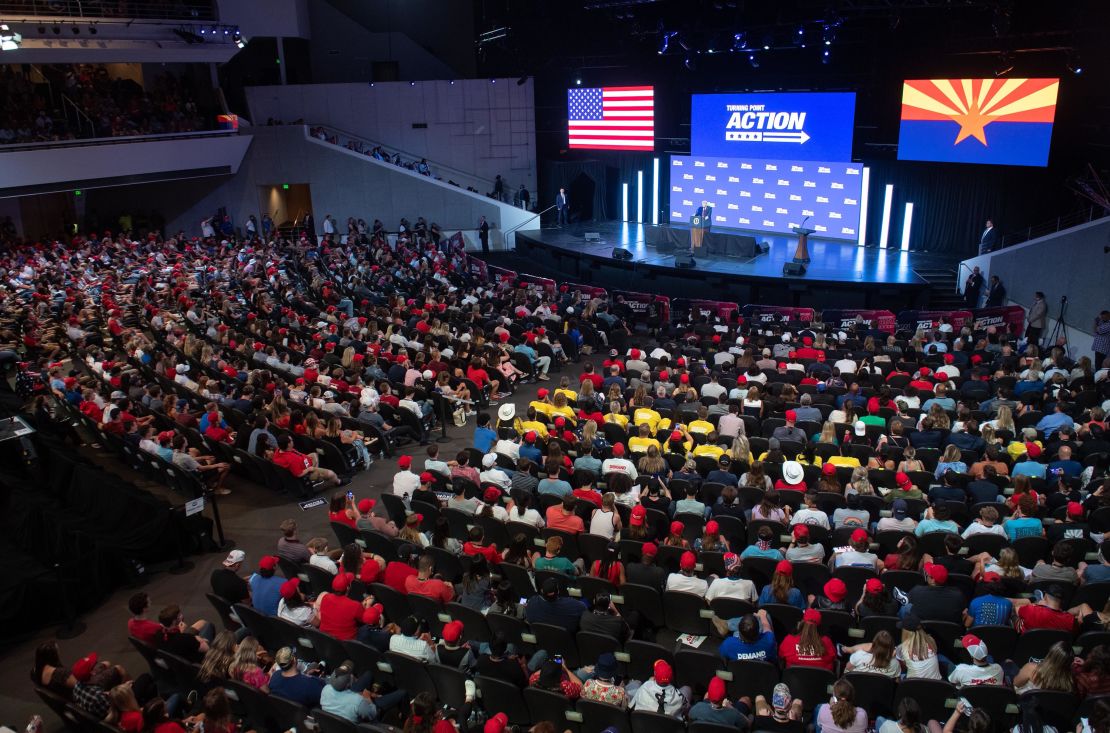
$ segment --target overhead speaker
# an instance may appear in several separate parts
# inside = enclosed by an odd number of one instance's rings
[[[783,268],[783,276],[804,276],[806,273],[806,268],[803,263],[785,262]]]
[[[682,269],[688,269],[696,267],[696,262],[691,253],[675,253],[675,267]]]
[[[595,242],[601,240],[601,236],[599,232],[585,232],[584,235],[584,239],[589,242],[591,241]]]
[[[617,247],[612,250],[612,258],[616,260],[632,260],[632,254],[628,249]]]

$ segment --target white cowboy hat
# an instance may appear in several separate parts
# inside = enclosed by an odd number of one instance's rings
[[[801,483],[804,477],[804,472],[801,464],[796,461],[787,461],[783,463],[782,472],[783,478],[785,482],[791,485],[796,485]]]
[[[515,405],[509,403],[501,405],[498,409],[498,418],[502,421],[511,421],[515,416]]]

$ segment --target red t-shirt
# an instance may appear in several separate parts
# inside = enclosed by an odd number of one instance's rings
[[[788,484],[784,479],[779,479],[774,483],[774,488],[779,491],[796,491],[804,494],[807,490],[807,486],[804,480],[797,484]]]
[[[832,671],[836,656],[833,644],[830,638],[826,636],[821,637],[823,652],[818,657],[808,653],[801,653],[798,648],[799,634],[789,634],[783,639],[779,649],[779,656],[784,662],[787,668],[794,665],[799,665],[821,667]]]
[[[416,575],[412,575],[405,580],[405,590],[408,594],[425,596],[445,604],[454,600],[454,591],[452,586],[444,581],[433,578],[422,580]]]
[[[620,562],[615,562],[610,565],[607,575],[604,579],[615,585],[619,585],[620,574],[622,570],[623,566]],[[591,576],[600,578],[601,560],[595,560],[590,571]]]
[[[362,582],[367,584],[377,582],[382,572],[382,568],[376,560],[368,557],[364,559],[363,565],[360,570],[359,578]]]
[[[119,717],[117,724],[120,729],[126,733],[139,733],[143,728],[143,716],[141,711],[134,710],[122,712]]]
[[[418,571],[408,564],[397,561],[390,561],[387,565],[383,572],[381,582],[400,593],[406,593],[406,582],[409,577],[413,577],[417,575]]]
[[[86,400],[81,403],[80,408],[81,413],[97,422],[101,422],[103,415],[103,411],[96,403],[90,400]]]
[[[585,500],[600,508],[602,503],[602,495],[595,490],[579,488],[580,489],[574,489],[572,493],[576,498]]]
[[[483,546],[469,541],[464,544],[462,549],[464,554],[471,556],[483,556],[489,564],[498,564],[502,559],[496,545]]]
[[[361,621],[363,610],[362,604],[348,597],[329,592],[324,594],[319,604],[320,631],[331,635],[338,639],[345,640],[354,639],[356,635],[358,626]]]
[[[601,375],[594,373],[587,374],[582,374],[580,378],[580,383],[587,381],[592,381],[595,392],[600,391],[603,385],[604,379]]]
[[[350,518],[347,514],[345,510],[337,512],[329,512],[329,521],[343,524],[353,528],[357,529],[357,521]]]
[[[217,442],[230,443],[231,441],[230,434],[226,429],[219,425],[210,425],[205,432],[205,436]]]
[[[474,382],[479,388],[482,388],[491,381],[486,370],[480,368],[476,369],[468,367],[466,374],[467,374],[467,378]]]
[[[1042,605],[1032,604],[1021,607],[1018,611],[1018,616],[1022,623],[1022,631],[1028,631],[1034,629],[1057,629],[1072,632],[1076,630],[1076,617],[1065,611],[1052,609]]]
[[[311,463],[306,455],[300,453],[294,450],[284,451],[279,450],[275,451],[272,459],[275,464],[287,470],[295,476],[300,477],[307,471]]]
[[[127,627],[129,635],[151,645],[155,645],[157,639],[162,638],[162,627],[160,623],[145,619],[137,619],[133,618],[128,621]]]

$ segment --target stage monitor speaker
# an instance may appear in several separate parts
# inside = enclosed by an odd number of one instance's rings
[[[783,276],[804,276],[806,273],[806,268],[803,263],[785,262],[783,268]]]
[[[696,262],[691,253],[675,253],[675,264],[676,268],[687,269],[696,267]]]
[[[617,247],[612,250],[612,258],[616,260],[632,260],[632,254],[628,249]]]
[[[601,236],[599,232],[586,232],[584,235],[584,239],[588,242],[593,241],[601,241]]]

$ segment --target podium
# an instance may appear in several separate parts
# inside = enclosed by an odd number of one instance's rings
[[[705,231],[710,227],[710,218],[695,215],[690,218],[691,230],[691,249],[699,249],[702,247]]]
[[[791,230],[798,235],[798,241],[795,253],[793,259],[793,263],[807,264],[811,261],[808,252],[808,235],[813,234],[815,230],[802,227],[795,227]]]

